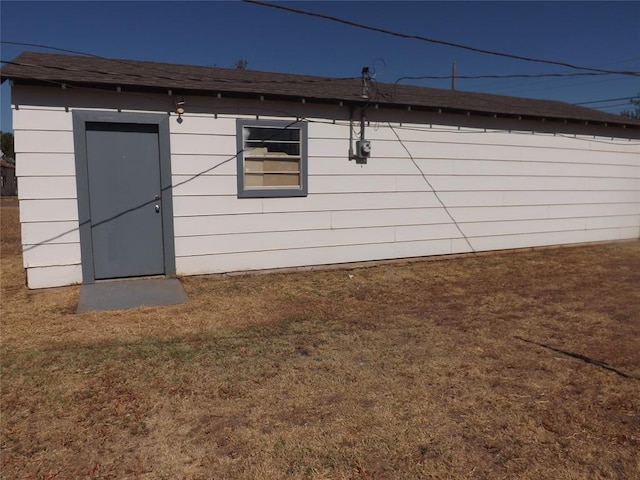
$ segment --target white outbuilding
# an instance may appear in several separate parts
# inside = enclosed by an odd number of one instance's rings
[[[24,53],[1,69],[1,77],[12,82],[12,105],[24,263],[30,289],[132,277],[190,275],[368,261],[569,244],[636,239],[640,238],[640,121],[558,102],[373,82],[368,76],[344,79],[40,53]]]

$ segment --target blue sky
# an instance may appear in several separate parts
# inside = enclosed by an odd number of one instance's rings
[[[450,75],[452,62],[456,62],[458,75],[525,74],[573,72],[566,68],[485,55],[419,41],[397,38],[327,21],[237,1],[65,1],[40,2],[1,0],[1,40],[48,45],[108,57],[230,67],[239,59],[247,60],[249,69],[341,77],[358,76],[363,66],[369,66],[379,82],[393,82],[403,76]],[[335,16],[382,28],[493,50],[599,68],[640,71],[640,1],[564,2],[533,2],[323,1],[290,1],[283,5]],[[634,96],[640,89],[640,76],[610,76],[531,79],[509,79],[457,80],[457,89],[536,98],[556,99],[574,103]],[[6,82],[2,87],[1,129],[11,130],[9,89]],[[24,50],[48,51],[46,49],[1,44],[1,59],[11,60]],[[625,108],[626,100],[588,105],[616,113]],[[450,80],[426,80],[409,82],[435,87],[450,88]]]

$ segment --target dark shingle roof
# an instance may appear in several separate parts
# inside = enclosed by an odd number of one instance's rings
[[[413,86],[376,83],[369,86],[370,100],[363,99],[361,80],[357,78],[345,79],[257,71],[128,60],[29,52],[25,52],[3,67],[1,73],[2,80],[11,79],[24,83],[57,84],[112,87],[118,86],[126,90],[171,90],[175,93],[219,93],[224,95],[290,99],[335,103],[358,104],[374,102],[383,107],[419,108],[503,116],[599,123],[640,128],[640,121],[557,101],[543,100]]]

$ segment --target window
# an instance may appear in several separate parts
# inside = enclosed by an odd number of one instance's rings
[[[307,196],[307,123],[301,122],[238,119],[237,124],[238,164],[238,197],[274,197]]]

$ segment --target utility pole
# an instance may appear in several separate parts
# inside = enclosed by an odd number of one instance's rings
[[[453,61],[452,66],[451,86],[451,89],[453,90],[457,89],[455,88],[456,74],[456,63],[457,62]]]
[[[362,98],[368,99],[369,97],[368,93],[369,91],[369,87],[367,82],[370,78],[369,73],[369,68],[365,66],[362,70]]]

